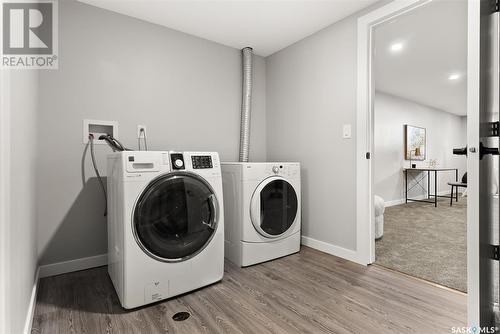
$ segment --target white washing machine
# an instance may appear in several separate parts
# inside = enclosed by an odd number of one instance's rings
[[[108,271],[122,306],[128,309],[151,303],[190,291],[221,280],[223,276],[224,254],[224,228],[222,182],[219,158],[217,153],[191,152],[182,152],[125,151],[108,155],[107,173],[108,205]]]
[[[225,255],[227,259],[236,264],[243,267],[263,262],[298,252],[300,248],[301,236],[301,222],[300,163],[222,163],[222,168],[225,210]]]

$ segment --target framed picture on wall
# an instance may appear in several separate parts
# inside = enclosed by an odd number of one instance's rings
[[[426,128],[418,127],[410,125],[404,125],[405,133],[405,160],[418,160],[422,161],[426,159]]]

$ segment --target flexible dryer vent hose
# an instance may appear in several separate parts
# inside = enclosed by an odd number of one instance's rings
[[[251,108],[252,100],[252,91],[253,69],[253,49],[249,47],[242,48],[242,93],[241,116],[240,141],[239,162],[248,162],[249,158],[250,123]]]

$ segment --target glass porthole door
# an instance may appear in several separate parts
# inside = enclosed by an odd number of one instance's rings
[[[150,256],[161,261],[172,262],[186,260],[201,252],[211,240],[217,228],[218,218],[218,202],[213,190],[205,180],[195,174],[184,172],[176,172],[159,177],[152,181],[143,192],[137,201],[133,216],[133,229],[136,240],[142,249]]]
[[[269,238],[276,238],[282,236],[292,227],[296,217],[298,209],[298,202],[297,195],[293,186],[281,177],[272,177],[263,181],[255,190],[251,202],[251,220],[256,230],[262,235]]]

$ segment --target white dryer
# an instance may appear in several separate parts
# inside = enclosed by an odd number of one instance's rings
[[[228,260],[242,267],[252,265],[298,252],[300,248],[301,212],[300,163],[222,163],[222,168],[225,210],[225,255]]]
[[[223,276],[224,254],[224,226],[222,184],[219,158],[217,153],[191,152],[182,152],[125,151],[109,155],[107,172],[108,204],[108,271],[122,306],[128,309],[154,302],[187,292],[221,280]]]

